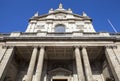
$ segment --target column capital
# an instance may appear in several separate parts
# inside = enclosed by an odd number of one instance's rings
[[[2,46],[3,49],[8,47],[9,46],[3,45]]]
[[[117,49],[117,45],[113,45],[115,46],[112,46],[112,48]]]
[[[8,45],[10,46],[6,45],[3,45],[2,48],[14,48],[16,46],[14,46],[10,45],[12,46]]]
[[[45,46],[39,46],[39,48],[45,48]]]
[[[38,48],[38,46],[31,46],[34,48]]]
[[[115,48],[116,50],[117,46],[115,45],[105,45],[105,48]]]
[[[78,45],[76,45],[72,47],[76,48],[80,48],[80,46]]]
[[[88,46],[86,45],[81,45],[80,48],[86,48]]]
[[[7,46],[7,48],[14,48],[16,46]]]

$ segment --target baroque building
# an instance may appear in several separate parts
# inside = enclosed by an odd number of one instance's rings
[[[0,81],[120,81],[120,34],[116,33],[98,32],[96,32],[92,24],[92,20],[84,11],[82,15],[74,14],[70,8],[68,9],[64,9],[61,3],[58,8],[54,10],[54,9],[51,8],[47,14],[39,15],[37,12],[29,21],[29,23],[27,28],[25,32],[13,32],[9,34],[0,34]]]

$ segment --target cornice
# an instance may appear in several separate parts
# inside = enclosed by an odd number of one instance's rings
[[[120,34],[118,33],[114,34],[101,32],[99,33],[100,32],[96,33],[97,32],[93,33],[88,33],[76,32],[60,33],[50,32],[52,33],[48,32],[37,32],[31,33],[18,32],[14,32],[10,34],[0,34],[0,42],[7,41],[114,41],[112,42],[119,41],[120,43]],[[42,33],[42,35],[40,34]]]
[[[115,37],[39,37],[35,36],[37,37],[6,37],[0,38],[1,43],[3,40],[3,42],[6,41],[120,41],[120,39],[119,39]]]
[[[73,15],[79,18],[82,18],[82,20],[91,20],[92,22],[92,19],[87,16],[87,17],[82,16],[77,14],[65,12],[66,11],[56,11],[56,12],[45,14],[39,16],[35,16],[34,18],[34,16],[30,19],[29,20],[29,21],[34,20],[50,20],[43,17],[46,17],[50,15],[53,15],[61,13]],[[72,21],[73,19],[76,20],[81,20],[79,19],[73,18]],[[65,20],[70,20],[70,18],[66,19],[62,19]],[[50,18],[53,20],[57,20],[58,19],[54,19]],[[43,18],[45,19],[40,19]]]

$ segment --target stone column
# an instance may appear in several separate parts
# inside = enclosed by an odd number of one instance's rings
[[[39,56],[37,64],[36,73],[35,74],[36,80],[34,81],[40,81],[41,80],[41,76],[43,67],[43,63],[45,50],[43,46],[40,48]]]
[[[120,63],[119,65],[117,58],[116,60],[117,57],[115,55],[113,49],[112,51],[113,46],[106,46],[105,53],[107,60],[112,71],[113,75],[115,79],[115,81],[120,81]]]
[[[47,81],[47,61],[45,61],[43,67],[43,73],[42,77],[45,77],[41,80],[43,81]]]
[[[26,81],[32,81],[33,74],[35,65],[37,55],[38,49],[37,47],[34,47],[31,57],[28,69],[27,73],[27,77]]]
[[[14,47],[7,47],[7,49],[2,59],[0,66],[0,81],[3,81],[3,79],[6,73],[8,67],[11,61],[13,56],[13,51],[14,53],[13,49],[14,51]]]
[[[78,79],[80,81],[85,81],[85,77],[84,76],[82,63],[80,49],[79,51],[79,47],[75,47],[75,57],[77,69]]]
[[[73,61],[73,81],[78,81],[78,79],[76,67],[75,61]]]
[[[82,54],[84,66],[85,70],[86,80],[89,81],[93,81],[93,78],[91,69],[88,56],[87,51],[85,46],[83,46],[82,49]]]
[[[3,46],[0,51],[0,64],[2,60],[7,49],[7,47],[5,46]]]

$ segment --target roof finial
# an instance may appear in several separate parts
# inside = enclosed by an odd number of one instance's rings
[[[53,11],[53,8],[49,9],[52,11]]]
[[[60,9],[64,8],[63,7],[62,3],[60,3],[59,6]]]
[[[71,8],[68,8],[69,11],[71,11]]]
[[[83,16],[87,16],[87,15],[83,10]]]
[[[49,13],[52,13],[54,11],[52,7],[49,11]]]
[[[35,17],[38,16],[39,16],[38,10],[34,15]]]
[[[72,13],[72,12],[71,8],[68,8],[68,12],[71,13]]]

